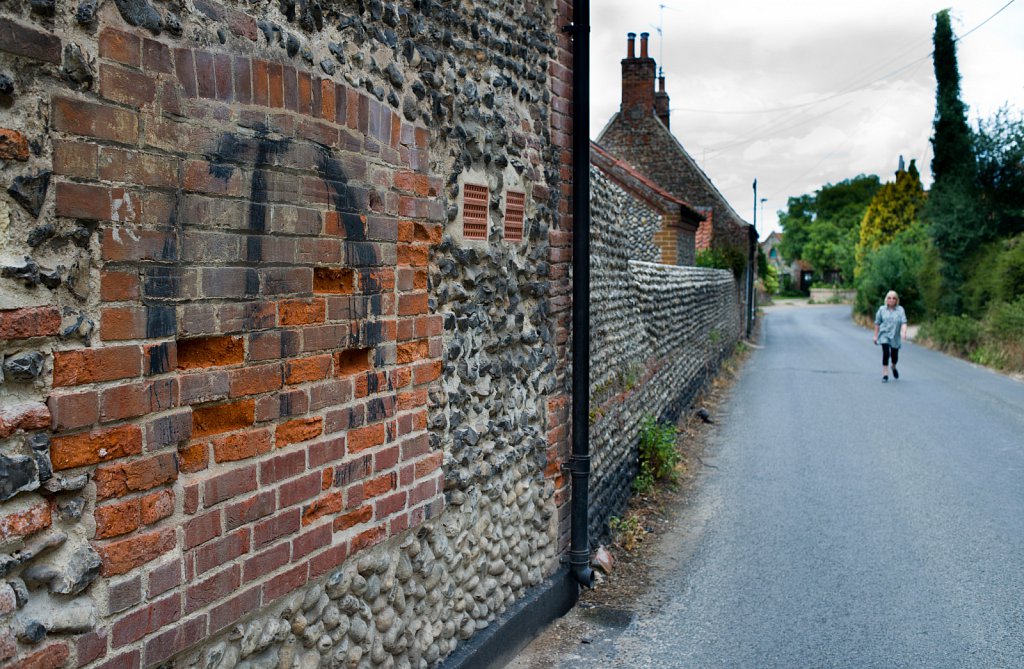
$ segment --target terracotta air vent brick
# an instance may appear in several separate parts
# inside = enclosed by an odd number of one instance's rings
[[[487,239],[488,201],[488,190],[486,186],[466,183],[463,189],[463,235],[466,239],[483,240]]]
[[[504,236],[506,241],[521,241],[523,237],[525,204],[525,193],[517,191],[508,191],[506,195],[506,201],[504,221]]]

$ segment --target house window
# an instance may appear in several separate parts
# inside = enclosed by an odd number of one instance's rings
[[[525,202],[525,193],[514,191],[508,191],[506,195],[506,200],[504,222],[504,234],[506,241],[521,241],[523,237]]]
[[[773,260],[777,258],[777,253],[776,249],[772,248],[770,251],[769,256]]]
[[[488,206],[488,190],[486,186],[466,183],[463,188],[463,235],[464,239],[485,240],[487,236]]]

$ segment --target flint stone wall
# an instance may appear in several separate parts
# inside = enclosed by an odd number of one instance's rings
[[[592,169],[591,288],[591,414],[590,435],[592,464],[590,532],[594,541],[608,534],[608,519],[624,511],[638,467],[639,424],[648,415],[673,424],[739,340],[739,287],[729,270],[673,266],[631,260],[629,238],[635,216],[644,209],[598,169]],[[623,220],[632,221],[624,230]]]
[[[65,3],[12,0],[0,10],[0,199],[0,400],[0,660],[16,667],[426,667],[436,664],[555,568],[567,534],[566,485],[560,466],[567,450],[568,183],[563,180],[570,92],[569,3],[541,2],[220,2],[153,3],[143,0]],[[459,242],[458,213],[465,174],[489,188],[489,238],[472,246]],[[505,241],[501,220],[509,189],[526,194],[524,241]]]

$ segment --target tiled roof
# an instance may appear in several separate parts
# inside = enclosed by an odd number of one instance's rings
[[[683,220],[695,225],[699,224],[705,217],[704,213],[660,186],[629,163],[614,156],[598,143],[591,141],[591,162],[605,173],[615,182],[633,195],[643,200],[653,208],[663,213],[680,213]]]

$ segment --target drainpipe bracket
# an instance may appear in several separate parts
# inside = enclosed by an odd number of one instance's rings
[[[588,476],[591,471],[591,458],[589,454],[572,454],[567,464],[563,464],[563,468],[568,470],[573,476]]]

